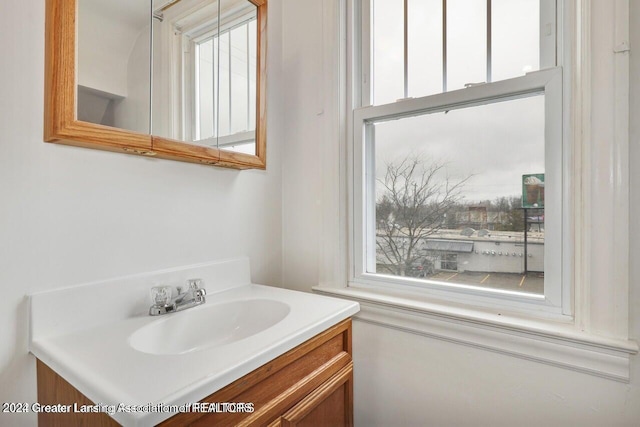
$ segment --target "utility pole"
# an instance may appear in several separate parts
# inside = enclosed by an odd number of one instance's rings
[[[526,276],[528,269],[528,255],[527,250],[528,246],[527,241],[528,225],[527,220],[528,222],[528,210],[527,208],[523,208],[524,216],[524,273]]]

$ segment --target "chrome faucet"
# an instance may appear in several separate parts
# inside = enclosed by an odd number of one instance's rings
[[[177,295],[172,298],[173,290],[172,286],[165,286],[155,287],[151,289],[153,303],[149,310],[149,314],[153,316],[176,312],[184,310],[205,303],[206,290],[201,287],[204,282],[200,279],[191,279],[187,281],[187,289],[183,291],[182,287],[177,287]]]

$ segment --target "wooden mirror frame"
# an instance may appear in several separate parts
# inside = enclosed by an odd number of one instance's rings
[[[266,58],[267,0],[248,0],[257,7],[257,39],[256,126],[256,155],[244,154],[190,143],[83,121],[77,120],[77,61],[76,52],[77,0],[46,0],[45,55],[45,96],[44,141],[48,142],[176,160],[241,169],[266,169]]]

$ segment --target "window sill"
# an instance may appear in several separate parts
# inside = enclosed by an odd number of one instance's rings
[[[540,320],[533,320],[513,315],[493,313],[461,306],[439,304],[423,300],[417,300],[412,294],[411,299],[399,292],[356,287],[332,288],[315,286],[313,292],[360,302],[361,311],[355,316],[357,320],[429,337],[481,348],[509,355],[626,383],[630,381],[630,357],[639,352],[636,341],[607,338],[576,330],[572,324]]]

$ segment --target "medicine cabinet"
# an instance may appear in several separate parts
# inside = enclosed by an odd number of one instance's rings
[[[44,141],[240,169],[264,169],[266,164],[266,56],[267,0],[47,0],[45,64],[45,114]]]

